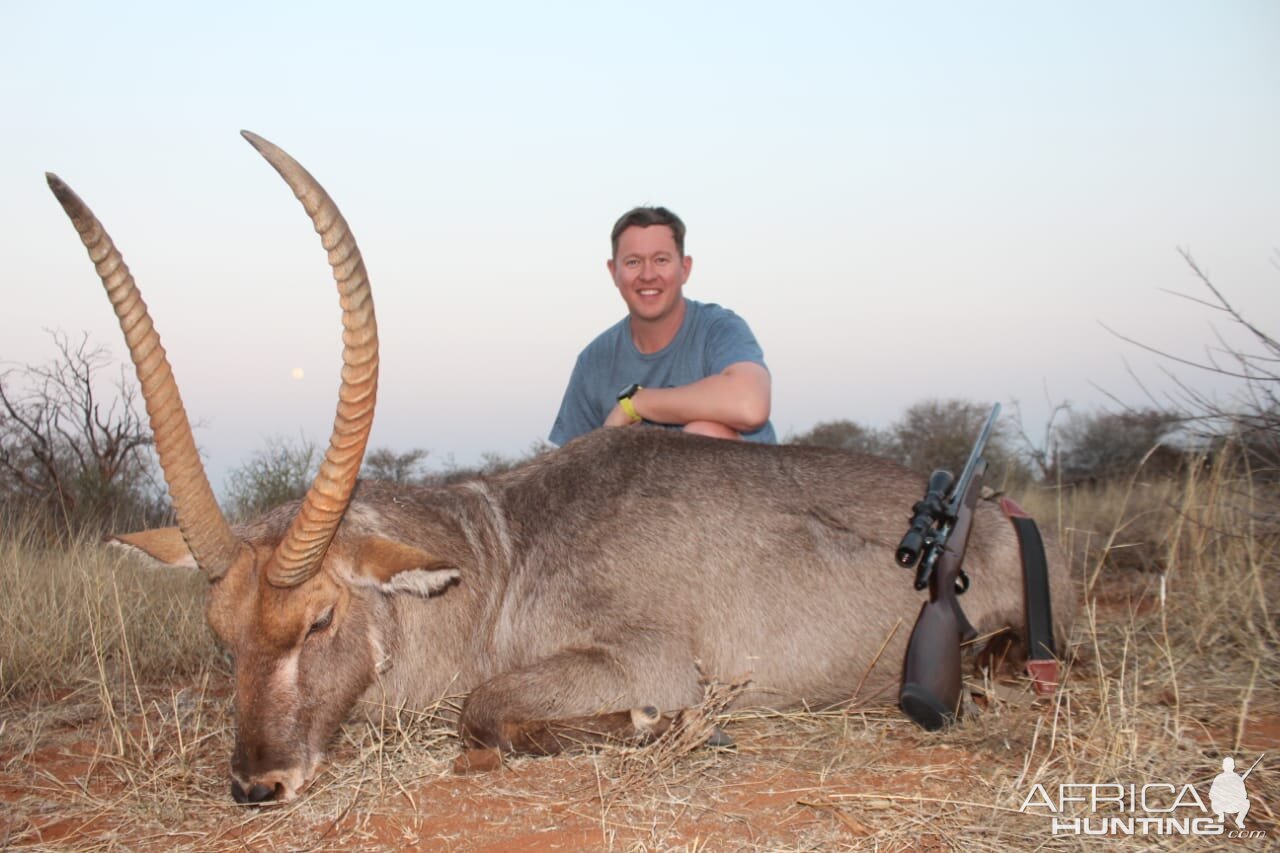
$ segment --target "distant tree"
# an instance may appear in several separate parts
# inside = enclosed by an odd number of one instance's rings
[[[848,420],[822,422],[809,431],[791,437],[788,443],[835,447],[890,458],[922,474],[927,474],[938,468],[946,468],[959,475],[990,411],[989,406],[958,399],[943,400],[931,399],[912,404],[887,430],[869,428]],[[988,441],[985,454],[989,467],[988,484],[993,485],[1010,477],[1019,480],[1030,479],[1030,472],[1012,448],[1004,421],[998,421]]]
[[[365,457],[361,474],[362,478],[389,481],[402,484],[421,481],[422,476],[422,467],[428,455],[428,450],[417,448],[398,453],[388,448],[378,448],[368,452]]]
[[[227,500],[231,516],[241,520],[254,517],[279,504],[303,497],[317,472],[321,457],[318,447],[314,442],[301,437],[297,441],[278,436],[268,438],[264,448],[254,452],[248,460],[232,470],[228,476]]]
[[[70,533],[85,528],[101,531],[117,525],[140,525],[164,520],[169,512],[156,475],[150,431],[136,405],[137,389],[121,364],[115,381],[107,380],[114,362],[106,350],[91,344],[86,333],[76,343],[61,332],[52,332],[58,355],[46,364],[12,368],[0,374],[0,502],[9,511],[33,512],[54,527]]]
[[[912,404],[890,428],[896,456],[905,466],[926,475],[936,468],[946,468],[958,475],[964,465],[990,411],[990,406],[959,399],[931,399]],[[1023,469],[1010,445],[1005,424],[999,419],[988,441],[985,456],[993,474],[1004,469],[1015,469],[1020,475]],[[988,482],[994,485],[989,475]]]
[[[1023,422],[1019,401],[1013,400],[1008,415],[1009,431],[1013,436],[1009,441],[1030,467],[1036,477],[1043,481],[1052,481],[1057,475],[1057,458],[1060,446],[1061,418],[1069,416],[1073,410],[1071,402],[1064,401],[1053,405],[1039,439],[1032,438]]]
[[[794,444],[830,447],[882,456],[896,456],[896,448],[892,435],[885,431],[864,426],[849,420],[822,421],[808,431],[788,438],[788,443]]]
[[[451,460],[443,472],[428,475],[423,481],[432,484],[447,484],[501,473],[513,469],[555,449],[553,445],[543,440],[534,441],[525,453],[517,456],[510,456],[490,451],[481,454],[481,463],[477,466],[460,466],[453,464]]]
[[[1163,449],[1157,461],[1162,469],[1175,464],[1182,453],[1166,444],[1166,440],[1177,431],[1184,418],[1178,413],[1152,408],[1115,412],[1071,413],[1063,424],[1058,434],[1058,472],[1051,472],[1067,482],[1102,480],[1131,475],[1152,450]]]

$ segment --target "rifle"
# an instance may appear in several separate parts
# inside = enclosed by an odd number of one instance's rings
[[[913,506],[911,523],[895,554],[897,563],[907,568],[917,567],[914,589],[930,588],[929,599],[922,607],[908,645],[899,704],[904,713],[928,731],[937,730],[955,721],[961,688],[960,644],[977,636],[956,598],[969,588],[969,578],[961,567],[986,464],[982,454],[1001,409],[997,402],[990,412],[958,480],[947,470],[937,470],[930,476],[924,498]]]
[[[1265,752],[1260,755],[1250,767],[1241,777],[1242,782],[1251,774],[1263,757],[1265,757]]]

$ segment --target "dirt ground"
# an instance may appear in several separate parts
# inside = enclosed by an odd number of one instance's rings
[[[255,809],[234,806],[227,791],[223,737],[211,737],[209,749],[195,748],[193,766],[163,768],[160,780],[148,759],[106,756],[102,720],[53,722],[40,738],[43,746],[20,759],[6,754],[0,789],[7,813],[0,821],[0,838],[16,847],[163,849],[377,849],[402,848],[475,850],[738,849],[831,849],[874,838],[880,823],[917,824],[913,843],[924,849],[951,849],[949,841],[928,830],[926,821],[943,805],[961,820],[966,811],[999,812],[999,806],[965,802],[974,786],[985,787],[993,771],[1017,775],[1016,761],[996,769],[981,755],[883,716],[812,715],[786,718],[744,718],[728,723],[737,747],[690,754],[673,766],[625,781],[627,756],[610,752],[544,759],[517,759],[497,772],[462,776],[452,773],[452,750],[442,744],[433,755],[385,756],[381,774],[358,743],[345,743],[332,759],[334,767],[365,761],[368,771],[357,778],[319,778],[310,795],[289,806]],[[123,800],[156,797],[144,815]],[[142,791],[136,781],[150,775]]]
[[[1056,697],[1038,698],[1016,677],[995,685],[974,684],[969,719],[943,733],[923,733],[892,707],[787,715],[735,715],[720,720],[735,746],[669,755],[653,750],[614,750],[550,758],[521,758],[494,772],[460,776],[452,770],[459,746],[449,729],[434,718],[404,719],[388,729],[353,723],[345,727],[328,766],[303,796],[289,804],[258,808],[234,805],[228,791],[230,687],[225,673],[214,672],[199,684],[129,684],[125,673],[105,676],[126,686],[105,698],[100,684],[24,706],[9,705],[0,729],[0,848],[19,850],[365,850],[398,849],[489,851],[644,850],[932,850],[1083,849],[1088,839],[1054,836],[1048,816],[1022,808],[1034,781],[1192,782],[1205,797],[1219,756],[1232,748],[1245,765],[1261,753],[1280,760],[1280,717],[1273,706],[1251,707],[1233,727],[1212,703],[1198,708],[1151,683],[1137,705],[1116,704],[1102,681],[1087,674],[1098,667],[1082,647],[1069,686]],[[1249,786],[1256,802],[1248,825],[1260,838],[1208,840],[1222,849],[1278,849],[1279,774],[1265,757]],[[1110,838],[1115,849],[1205,849],[1202,838]],[[1150,604],[1147,590],[1116,589],[1107,598],[1110,613],[1130,616]]]

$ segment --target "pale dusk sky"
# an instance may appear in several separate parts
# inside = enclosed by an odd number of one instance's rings
[[[44,183],[44,171],[59,173],[96,211],[131,265],[169,352],[215,484],[269,435],[326,439],[335,406],[340,343],[337,300],[317,238],[288,190],[236,132],[251,128],[291,152],[325,185],[345,213],[368,263],[379,320],[383,364],[373,446],[429,448],[432,462],[474,463],[483,451],[517,454],[548,433],[576,352],[625,311],[605,271],[611,222],[633,204],[665,204],[685,218],[695,264],[686,295],[732,308],[752,324],[774,375],[774,422],[782,436],[840,417],[882,427],[923,397],[1019,401],[1032,425],[1063,399],[1087,409],[1106,400],[1099,387],[1141,403],[1131,371],[1156,391],[1170,387],[1158,360],[1117,339],[1102,326],[1194,359],[1231,327],[1168,290],[1206,297],[1176,252],[1186,247],[1225,293],[1263,327],[1280,330],[1280,5],[1274,2],[942,3],[220,3],[33,3],[0,1],[3,152],[0,162],[0,217],[7,265],[0,359],[11,365],[51,358],[50,329],[85,332],[123,358],[123,341],[83,248]],[[1179,371],[1186,378],[1228,395],[1230,384]]]

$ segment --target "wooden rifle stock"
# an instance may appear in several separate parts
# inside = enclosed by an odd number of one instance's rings
[[[966,547],[969,543],[969,530],[983,475],[979,470],[960,510],[929,584],[929,599],[921,609],[906,650],[906,663],[899,702],[903,712],[926,730],[935,731],[955,721],[960,701],[960,644],[977,636],[956,599],[956,583]]]
[[[926,730],[935,731],[955,721],[960,702],[960,644],[977,636],[956,599],[956,585],[973,521],[973,512],[987,464],[981,461],[963,497],[959,513],[929,582],[929,599],[921,609],[906,650],[906,663],[899,702],[903,712]]]
[[[973,639],[976,633],[964,614],[957,599],[957,582],[970,531],[973,513],[985,468],[985,460],[979,460],[964,495],[953,527],[947,538],[930,579],[930,598],[922,607],[908,645],[900,703],[903,712],[927,731],[937,730],[955,721],[962,687],[960,652],[962,642]]]

